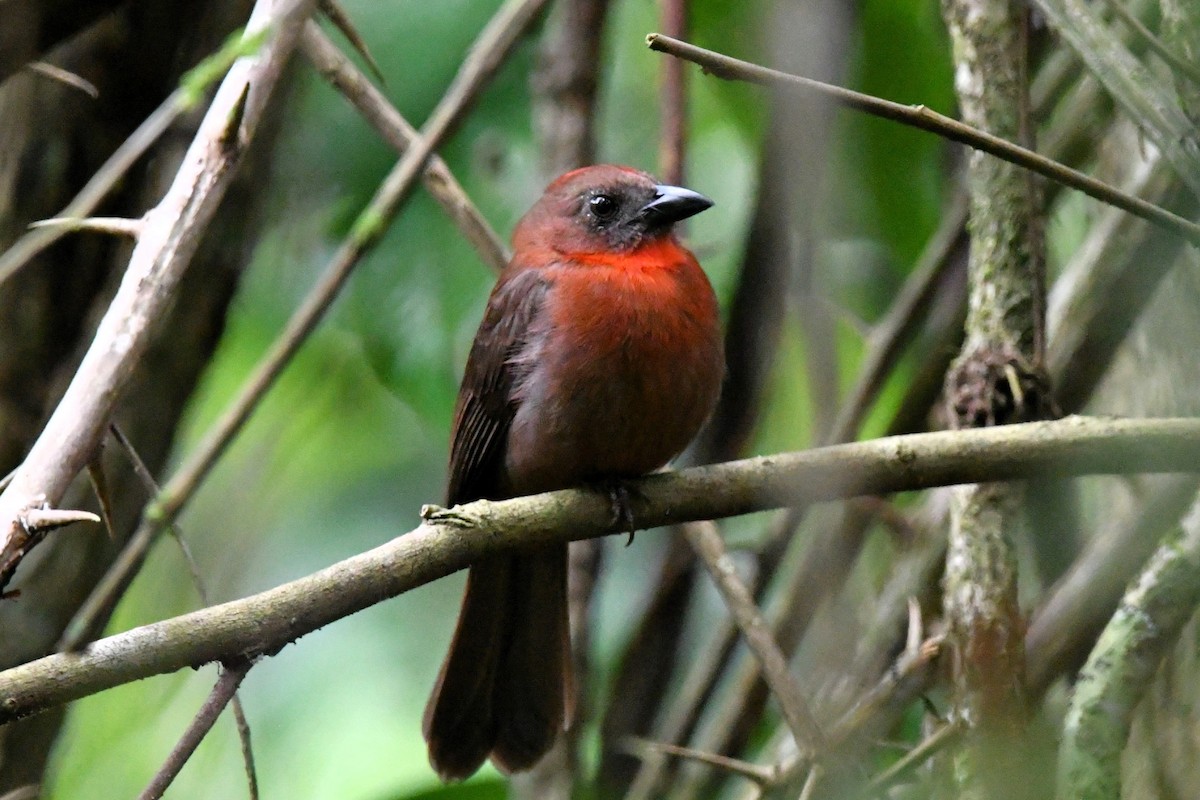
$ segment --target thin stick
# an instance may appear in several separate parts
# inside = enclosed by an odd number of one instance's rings
[[[232,708],[235,718],[242,756],[251,800],[258,798],[257,771],[251,741],[251,731],[240,696],[235,692],[232,698]],[[112,434],[132,464],[134,471],[152,498],[161,490],[149,469],[121,428],[114,423],[110,428]],[[208,593],[197,563],[177,524],[172,523],[169,529],[180,550],[189,569],[193,585],[202,604],[207,607],[211,604]],[[73,619],[58,647],[60,651],[74,651],[84,644],[81,638],[65,638],[73,629],[87,633],[93,630],[95,621],[86,619],[77,627]]]
[[[26,67],[33,72],[50,78],[82,92],[93,99],[99,98],[99,91],[95,85],[81,76],[63,68],[43,61],[32,61]]]
[[[765,618],[754,602],[750,592],[738,576],[715,525],[709,521],[684,525],[685,535],[708,570],[747,643],[761,665],[763,676],[777,700],[798,747],[816,758],[827,751],[826,738],[789,670],[787,660],[775,639]]]
[[[777,776],[777,770],[771,767],[767,767],[717,754],[668,743],[652,741],[636,737],[629,737],[625,743],[627,752],[643,758],[650,754],[661,754],[703,763],[744,777],[761,786],[771,783]]]
[[[234,399],[148,507],[142,524],[76,615],[76,620],[89,617],[114,604],[135,574],[157,535],[175,520],[299,348],[315,328],[364,255],[371,250],[412,189],[414,181],[439,142],[446,137],[513,48],[524,30],[530,25],[547,0],[508,0],[480,35],[448,91],[431,116],[426,133],[413,139],[409,150],[388,175],[318,280]]]
[[[1194,245],[1200,245],[1200,224],[1189,221],[1142,199],[1127,194],[1103,182],[1046,157],[936,112],[922,105],[908,106],[737,59],[659,34],[647,35],[647,44],[651,49],[691,61],[719,78],[821,93],[847,107],[934,133],[952,141],[967,145],[1081,191],[1097,200],[1116,207],[1185,238]]]
[[[887,769],[872,779],[865,793],[869,796],[879,796],[898,781],[910,773],[942,749],[956,740],[963,731],[963,724],[953,722],[945,725],[929,736]]]
[[[661,129],[659,147],[660,178],[669,184],[682,184],[684,180],[684,167],[687,144],[687,77],[682,61],[668,60],[662,64],[660,95],[661,117]],[[677,38],[686,38],[688,34],[688,17],[687,0],[660,0],[662,24],[667,35]]]
[[[332,42],[316,23],[309,21],[302,33],[300,49],[314,66],[360,113],[363,117],[398,153],[405,153],[419,133],[390,102]],[[474,248],[484,263],[496,271],[503,270],[509,259],[508,249],[499,235],[494,231],[441,158],[433,154],[422,178],[424,186],[443,208]]]
[[[227,666],[223,669],[209,696],[156,775],[139,796],[139,800],[159,800],[204,738],[212,728],[221,713],[233,697],[251,666],[251,662],[246,661],[232,667]]]

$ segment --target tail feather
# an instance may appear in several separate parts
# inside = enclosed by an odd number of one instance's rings
[[[538,550],[522,556],[518,562],[516,580],[517,591],[512,636],[497,675],[494,702],[497,727],[492,759],[503,772],[530,770],[546,753],[569,722],[574,698],[570,657],[567,594],[567,547],[562,545]]]
[[[574,694],[571,673],[567,600],[567,546],[557,546],[496,557],[472,566],[454,638],[425,712],[424,729],[431,764],[444,780],[459,780],[472,775],[489,755],[503,772],[530,770],[551,747],[570,719]]]
[[[471,567],[455,633],[424,714],[423,733],[428,745],[430,763],[443,780],[461,780],[473,774],[488,756],[496,736],[496,717],[493,699],[497,673],[512,625],[515,566],[516,559],[510,555],[501,555]]]

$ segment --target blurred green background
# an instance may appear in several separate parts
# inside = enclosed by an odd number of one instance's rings
[[[372,547],[415,526],[421,504],[440,501],[452,405],[465,356],[493,278],[430,199],[417,193],[181,520],[214,602],[246,596]],[[364,799],[417,797],[438,786],[426,762],[419,718],[458,610],[461,574],[408,594],[316,632],[255,667],[242,687],[265,797]],[[229,400],[306,291],[395,158],[343,100],[301,63],[281,142],[274,159],[269,222],[244,282],[219,352],[190,411],[178,452],[187,451]],[[819,259],[837,315],[845,381],[852,378],[863,326],[880,315],[938,219],[948,167],[945,148],[935,137],[842,113],[833,132]],[[160,764],[212,686],[212,667],[125,686],[76,703],[57,753],[49,796],[60,798],[134,797]],[[691,72],[689,185],[715,199],[717,206],[690,228],[691,242],[727,306],[735,282],[753,197],[766,111],[762,91]],[[384,91],[415,125],[421,123],[451,79],[468,46],[498,5],[497,0],[360,0],[344,4],[388,78]],[[537,36],[521,45],[442,154],[497,230],[507,233],[542,188],[530,118],[530,81]],[[871,93],[952,113],[951,77],[945,36],[935,0],[869,0],[859,3],[846,64],[847,83]],[[652,0],[616,0],[605,33],[599,126],[600,158],[655,171],[658,122],[657,74],[664,57],[646,50],[643,36],[659,26]],[[627,550],[615,546],[602,582],[596,660],[609,669],[628,632],[630,598],[644,597],[661,538],[648,533]],[[806,376],[794,318],[786,330],[756,451],[795,449],[809,445]],[[119,610],[109,630],[122,630],[197,607],[178,549],[164,539]],[[227,714],[181,774],[168,797],[238,797],[246,794],[237,738]],[[692,4],[694,41],[737,55],[760,57],[764,2],[701,0]],[[502,785],[489,767],[469,785],[436,796],[503,797]],[[891,380],[902,386],[911,364]],[[891,410],[885,395],[876,417]]]

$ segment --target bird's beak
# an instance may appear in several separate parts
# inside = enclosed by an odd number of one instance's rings
[[[690,217],[712,206],[714,202],[707,197],[689,189],[670,185],[656,185],[656,196],[640,209],[640,217],[647,222],[658,225],[668,225]]]

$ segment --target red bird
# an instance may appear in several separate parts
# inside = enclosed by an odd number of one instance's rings
[[[674,224],[713,205],[709,199],[688,189],[659,184],[648,174],[626,167],[603,165],[578,169],[556,179],[518,224],[513,235],[514,255],[494,288],[468,358],[454,417],[447,504],[502,498],[636,477],[657,469],[683,450],[707,419],[716,403],[724,369],[717,305],[711,285],[692,254],[674,237]],[[555,544],[502,553],[472,565],[454,638],[425,712],[424,731],[432,766],[444,780],[460,780],[474,773],[488,756],[502,772],[529,770],[547,752],[571,718],[572,695],[567,602],[567,547]]]

